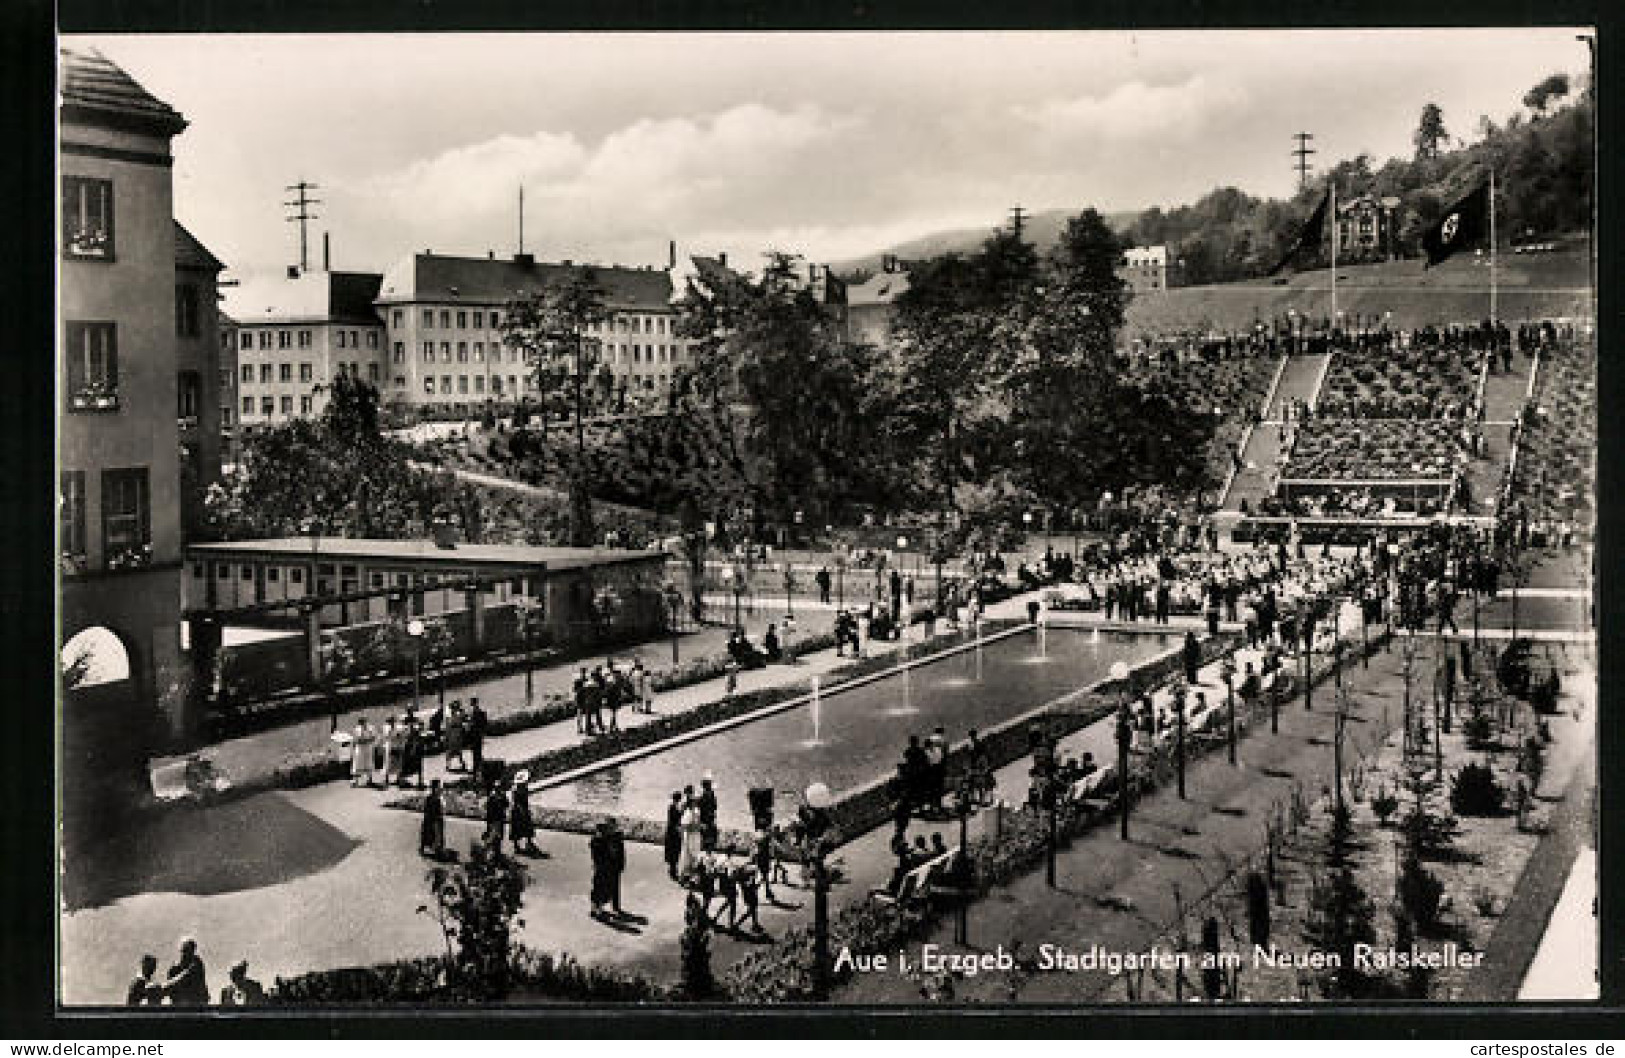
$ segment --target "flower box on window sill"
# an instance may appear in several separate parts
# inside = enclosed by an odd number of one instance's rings
[[[59,557],[59,566],[61,574],[70,576],[82,574],[88,571],[88,558],[85,554],[62,553]]]
[[[119,407],[119,399],[117,391],[99,388],[88,388],[70,395],[70,408],[74,411],[83,411],[100,412],[117,411]]]
[[[150,566],[153,560],[151,544],[143,544],[138,546],[124,548],[109,554],[106,567],[111,571],[140,569]]]
[[[66,240],[65,255],[71,259],[112,260],[110,242],[104,229],[86,229],[81,231],[70,233]]]

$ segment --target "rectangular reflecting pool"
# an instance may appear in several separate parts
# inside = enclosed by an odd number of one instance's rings
[[[1106,678],[1115,661],[1134,664],[1171,649],[1177,640],[1163,635],[1117,635],[1053,628],[1041,632],[1031,629],[848,690],[822,694],[816,705],[809,702],[532,795],[535,806],[589,810],[662,821],[671,795],[711,771],[719,802],[719,824],[725,828],[750,829],[746,791],[754,786],[775,788],[775,818],[787,819],[808,784],[823,781],[837,797],[893,772],[911,733],[924,737],[941,724],[951,742],[961,741],[970,729],[986,730],[1052,700]]]

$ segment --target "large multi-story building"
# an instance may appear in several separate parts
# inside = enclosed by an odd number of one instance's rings
[[[1393,256],[1396,217],[1401,201],[1396,197],[1379,198],[1369,194],[1363,194],[1337,203],[1337,244],[1339,261],[1376,261]]]
[[[236,418],[240,432],[319,414],[324,409],[330,384],[343,372],[385,389],[387,364],[385,330],[374,304],[381,277],[375,273],[317,271],[303,272],[291,267],[285,277],[267,282],[245,282],[227,293],[227,310],[233,321],[236,380]]]
[[[180,651],[179,578],[182,540],[181,433],[177,424],[181,371],[203,370],[202,329],[214,327],[208,310],[216,262],[194,242],[178,247],[172,207],[171,140],[187,127],[183,117],[102,56],[61,51],[59,109],[61,201],[59,358],[58,362],[60,619],[65,664],[75,668],[63,714],[64,750],[76,776],[97,777],[109,751],[129,752],[152,735],[151,721],[164,719],[173,731],[182,727],[184,674]],[[177,337],[178,288],[196,281],[196,340]]]
[[[387,361],[381,392],[385,404],[397,408],[469,414],[491,405],[511,404],[536,392],[522,351],[503,343],[503,318],[511,302],[589,268],[603,293],[608,319],[590,330],[605,378],[617,398],[664,393],[680,367],[691,361],[690,342],[678,336],[671,271],[664,269],[537,262],[532,255],[518,254],[511,258],[446,256],[427,251],[410,255],[385,272],[375,304],[386,331]]]
[[[1125,250],[1117,271],[1118,276],[1126,282],[1130,291],[1135,294],[1160,292],[1168,289],[1169,267],[1167,246],[1160,245],[1148,247],[1131,247]]]

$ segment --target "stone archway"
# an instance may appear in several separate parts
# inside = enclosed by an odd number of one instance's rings
[[[147,790],[146,763],[161,730],[161,711],[153,695],[146,659],[131,637],[106,624],[90,624],[70,632],[66,629],[59,655],[59,725],[64,823],[76,834],[88,825],[91,830],[118,817],[121,809],[134,806]]]

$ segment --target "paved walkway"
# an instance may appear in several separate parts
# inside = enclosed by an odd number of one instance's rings
[[[1597,862],[1594,850],[1583,847],[1574,860],[1565,886],[1533,960],[1517,995],[1518,1000],[1571,1001],[1595,1001],[1600,995],[1597,951],[1598,923],[1595,910],[1597,894]]]

